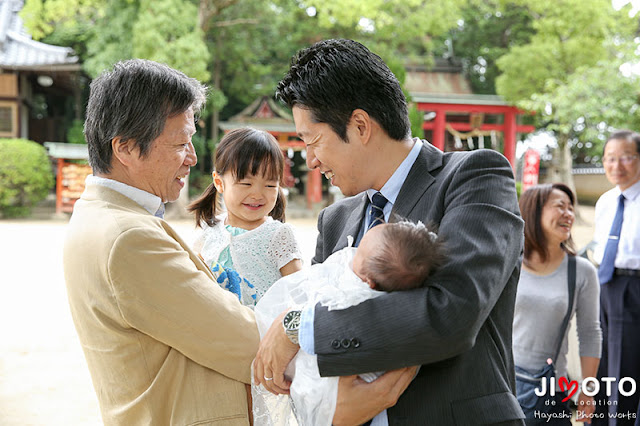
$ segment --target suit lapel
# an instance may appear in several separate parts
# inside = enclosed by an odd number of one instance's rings
[[[426,191],[434,182],[435,178],[430,172],[442,166],[443,162],[443,153],[439,150],[427,142],[423,140],[423,146],[406,179],[402,186],[392,210],[392,216],[397,215],[403,218],[408,218],[411,212]]]
[[[366,191],[354,197],[358,200],[354,203],[354,207],[345,222],[345,226],[334,250],[336,251],[347,246],[347,236],[352,236],[356,241],[360,230],[361,225],[364,219],[365,209],[368,202]]]

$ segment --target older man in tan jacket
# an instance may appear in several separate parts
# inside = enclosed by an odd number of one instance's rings
[[[247,425],[248,417],[245,383],[250,383],[250,364],[255,355],[259,338],[252,311],[240,304],[237,298],[217,285],[208,269],[188,246],[162,218],[165,202],[176,201],[191,168],[197,161],[191,138],[195,132],[194,118],[205,101],[205,89],[200,83],[169,67],[149,61],[133,60],[117,64],[113,71],[105,73],[92,82],[85,127],[93,175],[88,178],[85,192],[75,206],[64,249],[64,268],[71,311],[91,374],[105,424],[137,425],[142,424],[167,425],[214,424]]]

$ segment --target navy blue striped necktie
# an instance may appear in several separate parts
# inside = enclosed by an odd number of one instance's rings
[[[370,204],[369,209],[368,215],[369,223],[367,231],[373,227],[382,223],[385,223],[384,212],[384,208],[388,201],[380,192],[376,192],[373,196]]]
[[[611,228],[608,239],[606,244],[602,261],[599,267],[598,273],[600,284],[604,284],[610,281],[613,277],[615,265],[615,260],[617,253],[623,219],[624,209],[624,203],[625,197],[620,193],[618,206]]]

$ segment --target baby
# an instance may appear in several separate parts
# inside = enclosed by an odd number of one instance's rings
[[[333,254],[323,264],[317,264],[279,280],[268,290],[256,306],[255,313],[261,338],[277,316],[286,309],[295,306],[312,306],[318,303],[331,309],[344,309],[388,292],[409,290],[423,286],[427,278],[444,260],[442,243],[434,232],[421,223],[403,222],[376,225],[366,233],[357,248],[351,247],[352,240],[349,236],[349,246]],[[260,386],[253,386],[253,412],[255,424],[276,425],[298,424],[303,425],[330,425],[335,411],[338,382],[338,377],[320,377],[315,356],[300,351],[287,368],[287,376],[292,377],[290,397],[284,395],[274,396]],[[367,373],[359,376],[364,380],[373,381],[383,373]]]

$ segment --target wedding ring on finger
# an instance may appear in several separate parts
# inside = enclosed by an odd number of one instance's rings
[[[270,377],[263,376],[264,378],[264,380],[268,381],[272,381],[273,379],[273,377],[269,378]]]

